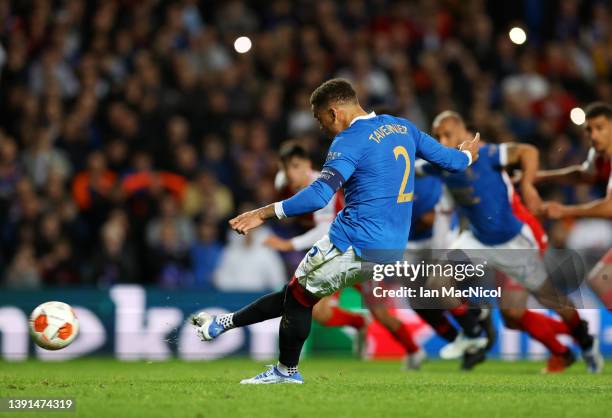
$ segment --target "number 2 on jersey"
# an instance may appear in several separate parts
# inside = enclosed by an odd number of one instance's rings
[[[409,202],[413,200],[413,192],[405,193],[405,189],[408,181],[410,170],[410,160],[408,152],[404,146],[396,146],[393,150],[396,161],[399,156],[403,156],[406,162],[406,166],[402,182],[399,191],[397,199],[397,203]]]

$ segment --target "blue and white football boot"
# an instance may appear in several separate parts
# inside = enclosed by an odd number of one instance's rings
[[[221,323],[217,320],[218,316],[210,314],[206,312],[200,312],[192,316],[191,319],[192,324],[197,328],[197,333],[199,337],[202,341],[210,341],[216,338],[228,329]]]
[[[593,340],[593,343],[590,349],[582,351],[582,356],[587,366],[587,372],[597,374],[602,372],[604,367],[604,359],[601,353],[599,339],[596,335]]]
[[[285,375],[281,373],[278,369],[276,365],[267,365],[268,369],[252,378],[240,380],[240,384],[303,384],[304,382],[301,374],[297,372],[290,376]]]

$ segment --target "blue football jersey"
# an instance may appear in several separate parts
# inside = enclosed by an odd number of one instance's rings
[[[425,173],[438,175],[446,185],[460,210],[460,214],[468,219],[472,231],[475,237],[481,242],[488,245],[496,245],[504,243],[515,237],[520,231],[523,225],[513,213],[508,194],[508,188],[502,176],[502,163],[499,145],[487,144],[480,147],[479,159],[466,170],[460,173],[452,173],[441,171],[437,168],[428,164],[422,166]]]
[[[409,236],[409,240],[413,241],[427,239],[433,237],[433,227],[420,230],[413,225],[425,214],[435,209],[442,196],[443,190],[443,182],[436,176],[416,176],[414,184],[413,204],[412,213],[412,225]]]
[[[413,199],[415,156],[420,157],[447,170],[456,171],[465,170],[470,162],[468,156],[459,150],[444,147],[428,135],[418,130],[414,124],[403,118],[371,114],[355,119],[349,127],[336,136],[331,145],[319,179],[293,197],[282,202],[282,210],[286,216],[293,216],[315,210],[325,204],[339,187],[344,187],[345,207],[337,216],[330,228],[329,235],[332,243],[343,252],[352,246],[357,254],[367,260],[374,259],[363,252],[371,249],[370,254],[381,254],[377,250],[403,250],[406,246],[410,228]]]
[[[415,178],[414,187],[412,220],[414,221],[418,219],[428,212],[433,210],[442,197],[443,189],[443,184],[439,177],[429,175],[427,176],[419,176]]]

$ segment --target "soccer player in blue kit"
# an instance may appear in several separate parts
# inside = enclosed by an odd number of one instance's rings
[[[229,329],[248,325],[281,316],[279,334],[279,362],[258,376],[240,381],[245,384],[303,383],[298,367],[300,353],[311,328],[312,307],[320,298],[331,294],[340,289],[370,279],[362,268],[362,262],[374,261],[368,255],[383,249],[402,254],[407,244],[410,227],[415,156],[420,157],[442,168],[453,172],[462,171],[478,158],[478,134],[473,140],[464,142],[458,148],[447,148],[428,135],[420,131],[406,119],[366,112],[359,104],[355,90],[347,80],[332,79],[319,86],[312,94],[310,100],[313,113],[326,134],[334,138],[319,178],[291,198],[243,214],[229,221],[232,228],[240,234],[245,234],[268,219],[299,215],[315,211],[325,206],[340,187],[344,187],[346,204],[331,225],[329,233],[316,243],[301,262],[290,282],[280,291],[265,296],[235,313],[213,316],[203,311],[191,318],[202,340],[212,340]]]
[[[433,261],[435,250],[442,250],[450,248],[459,235],[459,218],[454,207],[454,202],[442,180],[436,175],[420,175],[415,178],[412,222],[407,251],[408,260],[416,264],[422,261]],[[494,344],[496,335],[491,318],[490,309],[486,306],[470,306],[465,302],[448,312],[462,330],[469,330],[468,338],[460,337],[457,330],[447,317],[444,310],[432,306],[422,307],[417,303],[411,303],[413,310],[436,331],[439,336],[449,342],[455,342],[459,336],[465,348],[461,365],[462,370],[470,370],[478,363],[484,361],[486,350]],[[418,171],[421,164],[424,160],[417,160],[416,166]],[[478,338],[483,332],[487,338]]]
[[[570,299],[557,292],[548,276],[531,229],[514,215],[507,193],[507,189],[502,174],[503,167],[515,163],[520,163],[522,171],[521,192],[526,204],[533,213],[537,213],[542,204],[533,183],[538,167],[537,149],[520,144],[509,143],[499,145],[485,144],[481,146],[478,161],[462,173],[443,172],[433,165],[426,164],[420,167],[425,174],[438,175],[449,189],[460,212],[469,222],[470,228],[462,232],[451,248],[469,251],[488,262],[488,266],[499,270],[523,285],[545,306],[552,308],[559,314],[582,351],[582,356],[587,365],[587,370],[593,373],[601,372],[604,364],[598,345],[598,339],[589,334],[587,321],[582,320]],[[441,144],[450,147],[461,142],[470,135],[461,116],[455,112],[445,110],[434,119],[433,130]],[[563,347],[563,352],[553,353],[556,361],[560,362],[560,369],[570,366],[576,359],[569,348]],[[450,344],[441,351],[441,355],[445,352],[450,356],[463,351],[460,341]]]

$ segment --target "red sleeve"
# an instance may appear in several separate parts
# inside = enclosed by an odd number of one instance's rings
[[[344,195],[343,188],[340,188],[336,193],[335,209],[335,213],[337,214],[344,208],[345,204],[345,199]]]

